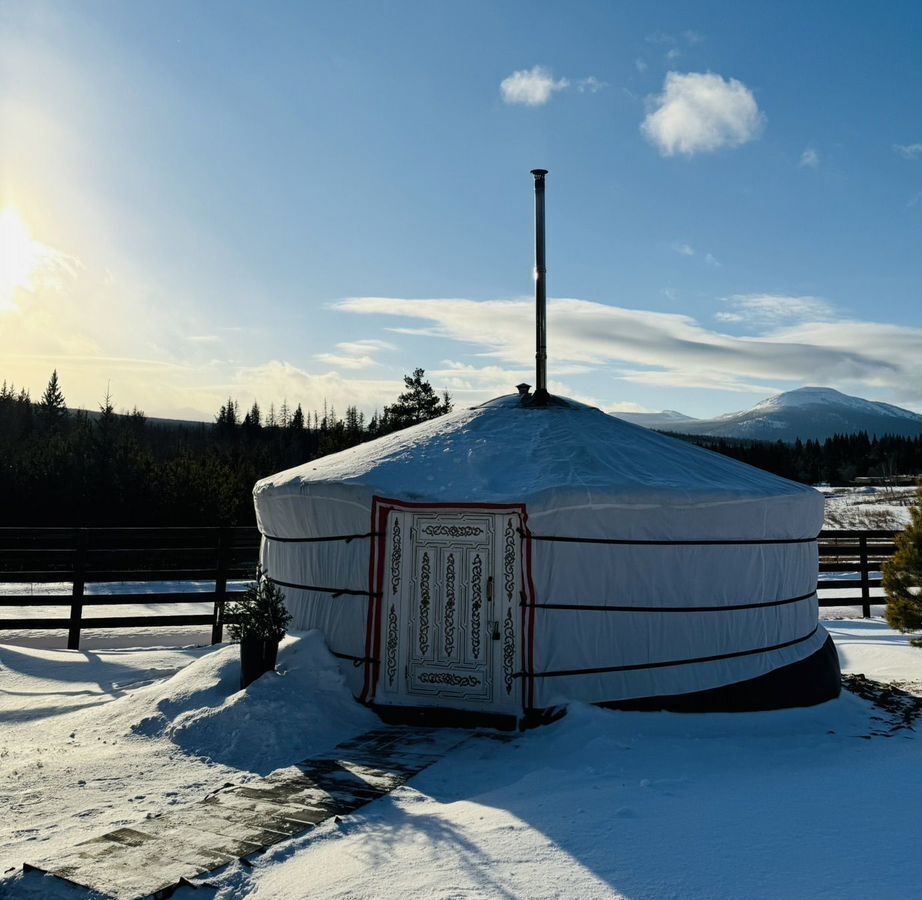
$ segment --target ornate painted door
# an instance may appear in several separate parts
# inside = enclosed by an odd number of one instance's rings
[[[521,573],[519,519],[517,512],[499,513],[491,510],[393,509],[388,516],[386,571],[382,612],[382,664],[377,702],[405,705],[428,705],[470,709],[510,710],[521,707],[518,678],[520,577]]]

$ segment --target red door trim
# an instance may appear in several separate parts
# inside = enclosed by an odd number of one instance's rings
[[[371,531],[378,536],[372,539],[369,563],[369,602],[366,626],[366,659],[364,685],[360,700],[364,702],[373,702],[380,673],[381,620],[383,604],[384,570],[388,517],[392,509],[420,509],[510,511],[518,514],[525,534],[522,558],[523,590],[527,591],[528,603],[522,606],[521,651],[521,672],[528,673],[533,672],[535,617],[534,611],[535,591],[531,570],[531,539],[527,524],[527,511],[524,503],[450,503],[414,502],[374,496],[372,500]],[[525,709],[533,707],[534,678],[522,675],[522,704]]]

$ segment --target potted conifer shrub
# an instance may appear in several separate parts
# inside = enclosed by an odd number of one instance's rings
[[[241,598],[227,604],[228,629],[232,640],[240,642],[241,672],[241,688],[245,688],[263,674],[275,669],[279,644],[286,632],[292,617],[284,605],[284,595],[278,586],[268,578],[268,573],[258,566],[255,580],[246,590]]]

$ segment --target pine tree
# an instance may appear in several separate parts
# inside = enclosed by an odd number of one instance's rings
[[[52,374],[39,405],[43,417],[50,422],[60,421],[66,414],[67,408],[64,396],[61,390],[56,368]]]
[[[412,374],[404,377],[406,390],[400,395],[394,404],[385,408],[384,413],[389,421],[389,430],[394,431],[438,417],[450,411],[452,407],[451,398],[446,390],[440,399],[429,382],[424,379],[425,370],[417,367]]]
[[[883,585],[887,596],[886,619],[891,626],[902,632],[922,629],[922,484],[917,489],[916,500],[911,509],[911,522],[896,539],[896,554],[883,565]],[[910,641],[916,646],[922,647],[922,636]]]
[[[292,431],[299,432],[303,431],[305,422],[303,411],[300,402],[291,417],[289,424],[289,427]]]

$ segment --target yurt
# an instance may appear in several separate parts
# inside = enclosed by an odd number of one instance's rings
[[[544,382],[543,171],[537,170],[538,386],[462,410],[261,480],[254,490],[263,566],[285,593],[295,629],[320,629],[358,699],[378,707],[429,708],[518,716],[556,708],[572,700],[626,707],[692,710],[762,709],[819,703],[839,694],[839,668],[833,643],[817,620],[817,537],[823,522],[823,497],[807,487],[618,419],[593,407],[547,394]]]

